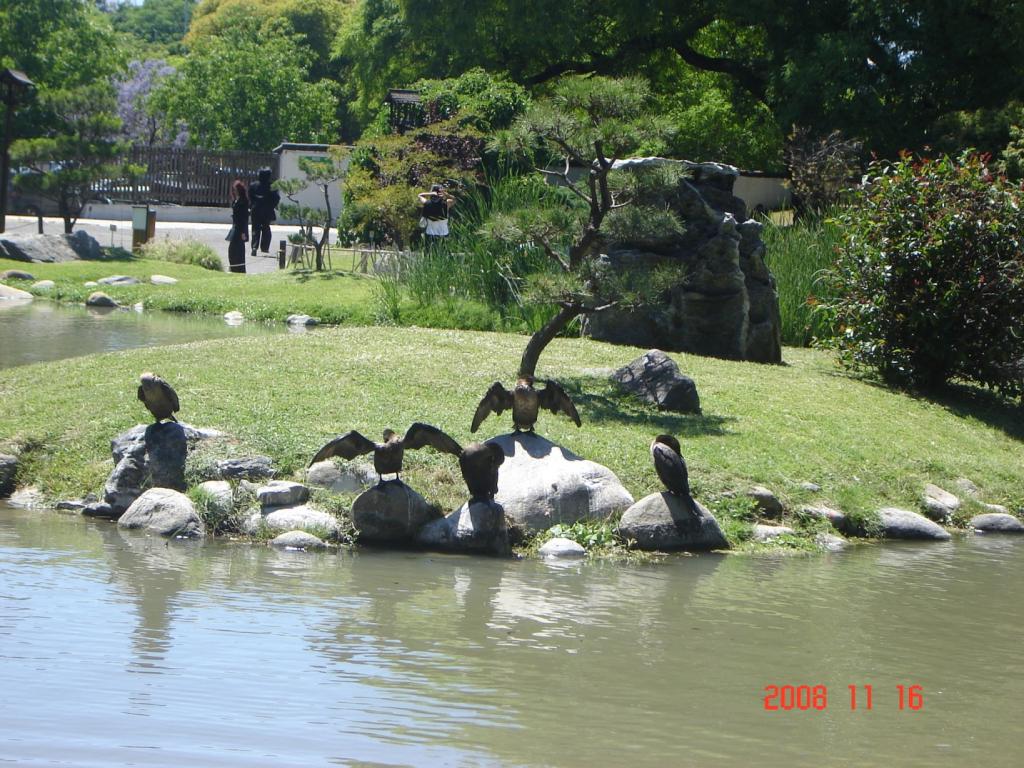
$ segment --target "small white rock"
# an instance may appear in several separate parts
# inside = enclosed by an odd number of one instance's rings
[[[787,526],[773,526],[761,524],[755,524],[753,536],[754,540],[760,542],[765,542],[780,536],[788,534],[795,534],[795,530]]]
[[[230,311],[224,314],[223,318],[228,325],[237,325],[244,322],[244,316],[240,311],[234,310],[236,311]]]
[[[576,542],[570,539],[562,537],[557,537],[549,540],[539,549],[540,556],[546,558],[574,558],[583,557],[587,554],[585,548]]]
[[[157,285],[174,285],[178,283],[178,280],[172,277],[158,274],[153,274],[150,279],[151,283]]]
[[[31,288],[38,290],[50,290],[54,288],[57,284],[52,280],[41,280],[32,284]]]

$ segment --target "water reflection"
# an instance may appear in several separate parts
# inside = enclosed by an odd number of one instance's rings
[[[0,723],[0,754],[18,761],[61,761],[110,765],[431,764],[470,765],[930,765],[995,764],[1015,750],[1022,730],[1011,705],[1024,695],[1024,671],[1017,650],[1024,611],[1013,597],[1024,584],[1024,541],[976,536],[937,545],[862,546],[849,553],[764,558],[700,556],[640,567],[579,562],[567,564],[398,553],[296,553],[233,544],[169,542],[99,522],[0,508],[0,697],[8,714]],[[828,685],[829,705],[824,711],[765,712],[764,685]],[[926,704],[923,712],[898,711],[895,685],[922,685]],[[874,685],[874,710],[850,712],[847,687]]]
[[[133,348],[182,343],[191,341],[241,335],[262,335],[285,332],[285,328],[256,323],[248,323],[240,327],[230,327],[219,319],[179,313],[148,312],[143,314],[117,309],[60,305],[42,300],[27,302],[0,301],[0,368]]]

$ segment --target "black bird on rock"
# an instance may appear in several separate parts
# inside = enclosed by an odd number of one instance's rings
[[[475,432],[490,413],[500,414],[507,409],[512,408],[513,424],[515,431],[534,431],[534,427],[540,408],[544,408],[554,413],[563,413],[573,420],[577,427],[581,426],[580,418],[572,401],[562,388],[554,381],[545,381],[545,388],[539,390],[534,388],[535,378],[530,375],[520,375],[513,390],[509,391],[499,382],[493,383],[478,405],[472,421],[471,432]]]
[[[395,474],[397,480],[402,468],[402,464],[405,451],[430,446],[441,452],[448,453],[458,456],[463,452],[460,445],[451,437],[436,427],[418,422],[410,426],[403,437],[389,428],[383,431],[383,443],[375,443],[353,430],[332,440],[323,446],[312,459],[311,465],[337,455],[349,461],[360,455],[373,452],[374,466],[379,476],[379,482],[383,482],[383,474]]]
[[[472,443],[465,448],[459,459],[460,468],[470,494],[470,503],[479,502],[492,502],[497,492],[499,468],[505,458],[504,452],[499,445],[484,443]]]
[[[154,417],[157,424],[166,419],[177,422],[174,413],[180,409],[178,397],[172,386],[160,377],[150,372],[143,372],[140,377],[140,385],[137,392],[138,400],[142,402]]]
[[[653,441],[650,448],[657,474],[669,492],[684,498],[691,498],[687,466],[681,454],[680,444],[676,438],[670,435],[660,434]]]

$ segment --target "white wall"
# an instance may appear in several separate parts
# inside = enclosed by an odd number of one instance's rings
[[[746,176],[741,173],[735,181],[733,187],[733,194],[743,200],[746,205],[748,216],[752,216],[755,210],[759,205],[765,211],[775,211],[784,209],[789,207],[791,203],[791,192],[784,179],[777,177]]]
[[[306,179],[306,174],[299,169],[299,158],[323,159],[329,157],[328,152],[305,149],[285,149],[281,151],[279,166],[279,177],[282,181],[297,178]],[[312,208],[325,209],[325,205],[322,190],[319,186],[311,185],[295,196],[302,205]],[[340,182],[332,185],[329,189],[329,197],[332,214],[336,219],[342,208]],[[343,168],[347,169],[349,161],[346,157],[342,164]],[[282,194],[282,205],[291,203]],[[279,213],[278,218],[282,223],[287,223]]]

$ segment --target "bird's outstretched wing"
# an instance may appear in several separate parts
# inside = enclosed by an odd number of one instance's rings
[[[546,380],[544,389],[538,392],[540,406],[554,413],[563,413],[573,420],[577,427],[581,426],[581,421],[577,411],[572,401],[565,391],[554,381]]]
[[[406,432],[402,442],[405,449],[417,449],[426,446],[430,446],[441,452],[457,455],[461,454],[462,448],[456,441],[440,429],[427,424],[416,422],[411,425]]]
[[[335,438],[321,447],[311,461],[309,466],[334,456],[339,456],[347,460],[351,460],[357,456],[371,452],[376,448],[375,443],[369,440],[356,431],[351,431],[345,434]]]
[[[505,410],[512,407],[513,401],[513,393],[509,391],[499,382],[495,382],[487,391],[477,408],[472,421],[471,432],[475,433],[481,424],[490,413],[500,414]]]

